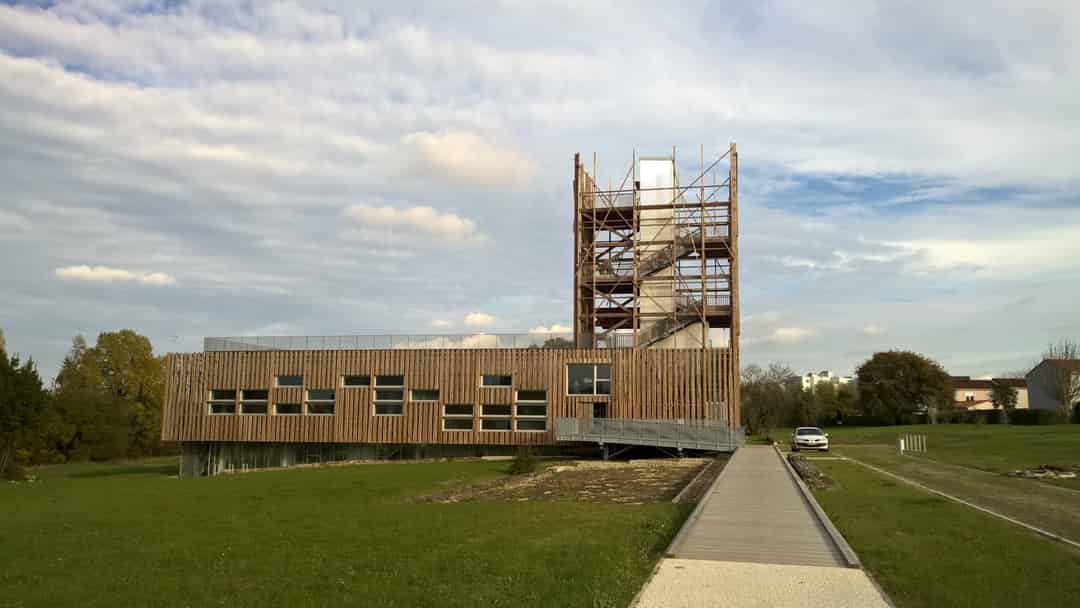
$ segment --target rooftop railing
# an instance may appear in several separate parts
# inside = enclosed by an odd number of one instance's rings
[[[527,348],[566,349],[576,348],[573,333],[528,333],[524,334],[510,334],[408,335],[294,336],[254,336],[210,337],[204,338],[204,352],[325,350],[381,350],[404,349],[523,349]],[[599,348],[627,348],[632,346],[632,336],[624,335],[601,336]]]

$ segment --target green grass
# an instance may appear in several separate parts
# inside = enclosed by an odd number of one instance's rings
[[[430,504],[412,501],[411,497],[451,485],[504,475],[507,462],[474,462],[373,465],[269,472],[211,478],[176,480],[174,460],[149,464],[87,465],[41,469],[38,482],[0,485],[0,606],[82,605],[87,606],[307,606],[351,604],[369,606],[626,606],[644,582],[657,558],[689,510],[673,504],[618,505],[559,502]]]
[[[1000,473],[1047,464],[1056,465],[1080,465],[1080,424],[1024,426],[1018,425],[940,424],[881,427],[826,427],[833,446],[839,449],[846,445],[895,445],[898,436],[905,433],[921,434],[927,437],[927,458],[943,462]],[[774,431],[774,437],[785,442],[790,442],[791,428]],[[1064,486],[1080,489],[1080,480],[1059,482]]]
[[[815,496],[870,571],[900,608],[963,606],[1012,606],[1053,607],[1074,605],[1080,593],[1080,552],[969,508],[920,491],[878,475],[854,463],[839,461],[820,461],[815,463],[836,481],[835,488],[815,492]]]

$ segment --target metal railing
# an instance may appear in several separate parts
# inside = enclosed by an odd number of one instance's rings
[[[722,420],[665,420],[557,418],[555,422],[555,437],[557,441],[570,441],[593,442],[603,444],[636,445],[722,451],[733,451],[743,443],[744,437],[742,429],[732,429]]]
[[[529,348],[543,349],[576,349],[573,333],[529,333],[524,334],[392,335],[308,336],[256,336],[210,337],[204,338],[204,352],[211,352],[303,350],[378,350],[411,349],[521,349]],[[598,348],[627,348],[632,346],[632,335],[613,334],[608,336],[598,336]]]

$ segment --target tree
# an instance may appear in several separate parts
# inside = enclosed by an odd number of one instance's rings
[[[1059,404],[1062,420],[1067,421],[1080,400],[1080,368],[1070,363],[1080,359],[1080,342],[1069,339],[1062,339],[1055,343],[1049,344],[1043,354],[1043,360],[1052,360],[1064,364],[1051,364],[1051,372],[1048,376],[1050,394]]]
[[[915,352],[894,350],[876,353],[857,369],[860,405],[866,413],[890,420],[897,425],[910,419],[915,412],[924,411],[932,415],[937,409],[947,406],[952,400],[948,375],[938,363]]]
[[[742,370],[740,387],[743,413],[743,419],[751,433],[764,433],[790,418],[790,411],[787,387],[795,374],[788,366],[772,362],[766,369],[756,365],[749,365]]]
[[[1016,407],[1018,398],[1018,390],[1006,383],[995,380],[992,385],[991,396],[992,402],[995,408],[1001,411],[1005,417],[1005,423],[1009,418],[1009,413]]]
[[[4,349],[0,348],[0,476],[6,471],[14,458],[16,447],[30,435],[48,401],[48,396],[43,386],[32,360],[21,363],[17,356],[9,357]]]

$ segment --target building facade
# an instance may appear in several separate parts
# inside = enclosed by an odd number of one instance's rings
[[[647,445],[675,449],[733,449],[741,425],[739,399],[735,145],[722,158],[730,163],[729,178],[692,201],[676,175],[665,177],[656,167],[675,168],[674,159],[650,159],[647,168],[635,159],[633,170],[656,174],[648,189],[636,182],[617,191],[600,190],[575,156],[576,270],[575,333],[568,336],[543,335],[271,337],[206,338],[204,353],[168,354],[162,438],[182,445],[182,472],[187,475],[354,458],[492,453],[516,446]],[[617,259],[597,253],[610,250],[609,222],[618,215],[619,234],[631,244]],[[692,219],[686,209],[692,205],[699,211]],[[714,346],[713,330],[722,332]]]
[[[819,383],[832,384],[836,386],[851,384],[853,381],[852,377],[835,375],[830,370],[824,370],[817,372],[811,372],[799,377],[801,385],[803,390],[813,390]]]
[[[954,393],[954,407],[967,410],[989,410],[996,409],[993,402],[993,390],[995,385],[1007,386],[1015,389],[1017,393],[1016,409],[1028,409],[1029,403],[1027,384],[1024,379],[997,378],[983,379],[973,379],[969,376],[952,376],[950,380]]]
[[[1074,359],[1045,359],[1032,369],[1026,376],[1026,381],[1029,388],[1029,397],[1030,407],[1034,409],[1059,410],[1065,409],[1063,405],[1063,399],[1071,400],[1069,409],[1080,407],[1080,360]]]

